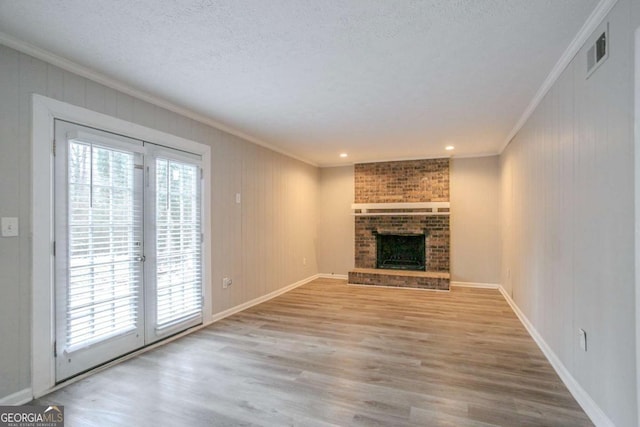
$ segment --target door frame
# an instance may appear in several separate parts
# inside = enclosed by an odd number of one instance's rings
[[[207,145],[173,135],[33,93],[32,98],[31,172],[32,182],[31,237],[32,247],[32,261],[31,270],[32,278],[31,371],[32,395],[37,398],[49,392],[56,386],[54,349],[55,339],[54,284],[55,262],[53,254],[54,230],[54,160],[53,152],[54,130],[54,119],[65,120],[188,152],[202,156],[203,179],[202,184],[202,230],[204,237],[202,250],[203,262],[203,323],[208,323],[212,317],[211,284],[212,251],[211,238],[211,147]]]

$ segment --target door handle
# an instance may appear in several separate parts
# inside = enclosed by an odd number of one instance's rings
[[[144,262],[146,261],[146,257],[143,255],[139,256],[134,257],[134,260],[138,262]]]

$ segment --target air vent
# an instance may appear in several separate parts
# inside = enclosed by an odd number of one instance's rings
[[[589,78],[592,73],[604,62],[605,62],[608,57],[608,24],[607,22],[605,29],[598,37],[594,43],[587,51],[587,73],[586,78]]]

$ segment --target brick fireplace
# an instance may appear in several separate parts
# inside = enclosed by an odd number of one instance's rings
[[[349,283],[357,284],[449,290],[450,235],[449,228],[449,159],[429,159],[424,160],[360,164],[355,165],[355,202],[353,206],[355,218],[355,269],[349,273]],[[396,235],[401,243],[398,254],[390,256],[388,251],[384,251],[384,256],[393,258],[382,263],[378,258],[381,253],[379,245],[381,235]],[[406,255],[409,249],[415,251],[417,247],[424,248],[424,256]],[[420,243],[416,239],[424,239],[424,246]]]

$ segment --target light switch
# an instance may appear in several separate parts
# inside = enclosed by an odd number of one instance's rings
[[[237,193],[236,192],[235,197],[236,204],[240,204],[241,202],[241,193]]]
[[[579,344],[581,349],[586,352],[587,350],[587,334],[585,330],[581,329],[580,328],[578,333],[579,335]]]
[[[15,237],[19,235],[19,225],[17,217],[2,217],[1,220],[2,237]]]

